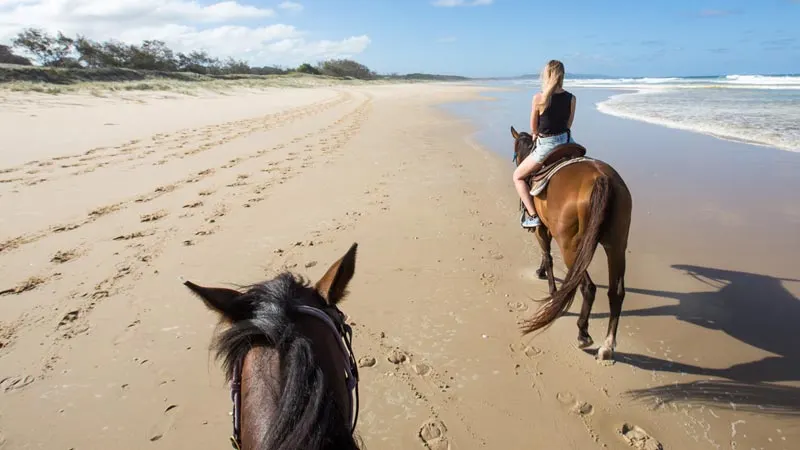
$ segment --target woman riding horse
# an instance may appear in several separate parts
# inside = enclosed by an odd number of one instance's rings
[[[535,141],[535,150],[514,170],[513,179],[517,191],[525,208],[527,215],[521,225],[526,228],[535,228],[541,225],[541,221],[537,215],[530,192],[530,187],[527,181],[529,177],[540,169],[547,156],[559,145],[569,142],[574,142],[571,137],[570,129],[573,121],[576,104],[576,99],[574,95],[563,89],[563,82],[565,73],[564,66],[560,61],[552,60],[546,64],[541,74],[542,91],[533,96],[530,124]]]
[[[561,62],[552,59],[542,71],[542,91],[534,96],[531,114],[532,134],[517,131],[511,126],[511,134],[514,139],[514,159],[517,166],[513,176],[514,183],[528,217],[523,217],[523,227],[533,230],[542,250],[542,261],[537,273],[540,278],[548,281],[550,295],[542,300],[542,305],[533,317],[524,321],[522,331],[527,334],[546,328],[569,309],[578,290],[582,292],[583,302],[578,320],[578,344],[583,349],[594,344],[588,330],[588,320],[594,302],[596,287],[587,271],[599,244],[604,248],[607,258],[609,282],[608,292],[610,315],[606,338],[596,353],[599,360],[612,359],[625,291],[626,254],[631,221],[632,203],[631,193],[619,173],[608,164],[595,158],[572,159],[570,163],[560,165],[548,174],[546,183],[535,197],[531,196],[527,180],[538,172],[546,161],[564,144],[574,144],[570,131],[574,116],[576,102],[574,96],[563,89],[564,67]],[[556,240],[568,270],[560,289],[556,288],[551,251],[551,240]]]

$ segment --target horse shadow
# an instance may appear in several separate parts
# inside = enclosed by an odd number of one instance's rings
[[[625,288],[629,292],[677,300],[677,304],[635,310],[623,311],[623,317],[672,316],[681,321],[705,328],[720,331],[739,341],[775,355],[755,361],[739,363],[723,369],[708,368],[637,354],[616,352],[618,361],[644,370],[698,375],[718,378],[631,391],[626,394],[636,399],[662,402],[687,401],[731,408],[749,409],[755,412],[788,415],[800,415],[800,388],[772,383],[800,381],[800,352],[796,338],[800,320],[800,300],[783,286],[782,282],[800,282],[794,279],[784,279],[763,275],[688,265],[672,265],[673,269],[680,270],[708,285],[710,290],[684,293],[632,288]],[[596,318],[608,318],[607,312],[591,315]]]

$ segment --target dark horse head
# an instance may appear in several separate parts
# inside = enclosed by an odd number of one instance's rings
[[[229,325],[227,329],[216,335],[212,345],[231,383],[234,400],[234,445],[244,449],[358,449],[353,433],[357,411],[357,371],[350,346],[350,329],[337,305],[346,296],[346,288],[354,273],[357,244],[353,244],[347,253],[332,265],[321,279],[313,286],[288,272],[240,292],[232,289],[202,287],[187,281],[185,285],[202,298],[207,306],[221,315],[221,320]]]
[[[514,161],[517,166],[533,151],[534,144],[534,140],[532,135],[526,132],[518,133],[512,125],[511,128],[511,134],[515,141],[514,146]]]

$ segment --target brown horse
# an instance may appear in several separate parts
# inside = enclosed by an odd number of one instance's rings
[[[232,391],[234,432],[231,438],[234,448],[282,450],[311,449],[359,449],[353,434],[357,418],[358,408],[357,369],[351,346],[351,331],[337,305],[346,296],[346,288],[354,273],[357,244],[354,244],[345,255],[331,266],[325,274],[313,287],[291,273],[284,273],[271,280],[252,286],[244,292],[230,289],[201,287],[188,281],[184,284],[205,301],[206,306],[220,314],[229,327],[215,337],[212,346],[223,363]]]
[[[533,317],[523,322],[523,333],[527,334],[547,327],[569,309],[579,287],[583,297],[583,304],[577,321],[579,346],[584,349],[594,343],[588,332],[588,321],[597,289],[587,271],[598,244],[603,245],[608,259],[610,316],[607,337],[597,353],[597,358],[604,360],[613,358],[618,325],[625,293],[624,281],[627,243],[631,221],[632,197],[622,178],[610,165],[598,160],[590,160],[567,165],[552,176],[544,192],[534,198],[534,205],[543,224],[534,230],[543,253],[540,267],[537,271],[539,278],[548,280],[550,295],[541,301],[546,302]],[[533,137],[527,132],[518,133],[512,125],[511,134],[515,141],[515,162],[518,166],[533,150]],[[560,290],[556,289],[551,252],[551,242],[553,237],[558,244],[568,270]]]

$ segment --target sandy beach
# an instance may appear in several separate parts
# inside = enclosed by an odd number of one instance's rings
[[[231,427],[229,390],[208,347],[218,319],[180,283],[185,279],[206,285],[247,284],[270,278],[286,268],[314,280],[355,241],[360,245],[356,273],[342,308],[354,324],[354,352],[363,361],[358,435],[370,449],[555,449],[632,448],[628,439],[643,430],[652,437],[635,448],[694,449],[791,449],[800,442],[800,352],[792,344],[800,315],[798,180],[799,154],[731,142],[600,114],[593,103],[607,93],[580,93],[576,140],[619,169],[634,193],[634,218],[616,365],[602,365],[575,346],[575,317],[563,317],[542,335],[520,337],[516,321],[532,314],[547,285],[534,277],[540,254],[534,237],[519,228],[516,196],[511,181],[509,124],[527,130],[525,120],[498,125],[497,138],[477,139],[477,123],[438,105],[472,100],[488,106],[487,87],[434,83],[257,89],[187,94],[147,92],[55,95],[3,91],[0,112],[0,294],[0,449],[227,448]],[[605,255],[599,250],[590,270],[599,287],[590,329],[597,342],[604,333],[607,315]],[[556,276],[563,279],[565,270],[556,250]],[[387,357],[401,351],[406,361],[395,365]]]

